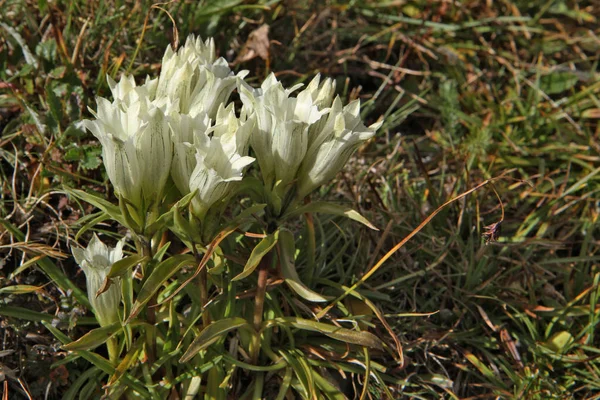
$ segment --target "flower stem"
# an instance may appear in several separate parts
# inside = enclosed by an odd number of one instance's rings
[[[107,340],[106,344],[108,352],[109,357],[109,361],[114,365],[116,366],[118,364],[119,352],[119,345],[118,341],[116,337],[112,337]]]
[[[306,213],[305,216],[306,221],[307,241],[308,246],[307,251],[308,259],[307,266],[307,270],[305,276],[306,281],[309,286],[312,284],[313,278],[315,275],[315,263],[316,241],[314,221],[313,217],[311,213]]]
[[[253,363],[256,364],[260,353],[260,346],[261,328],[263,320],[264,305],[266,293],[268,273],[268,269],[271,263],[272,258],[271,253],[269,253],[263,257],[258,267],[258,278],[253,319],[253,324],[255,331],[251,344],[251,358]]]
[[[203,308],[202,313],[203,326],[205,327],[209,325],[211,321],[210,316],[208,312],[204,307],[208,302],[208,282],[207,269],[203,267],[199,275],[200,297],[201,303]]]
[[[156,319],[156,314],[153,306],[156,305],[157,296],[155,293],[149,301],[146,308],[146,316],[148,327],[146,330],[146,344],[147,358],[150,365],[152,365],[156,358],[156,333],[155,329]],[[138,237],[137,244],[137,249],[142,255],[151,259],[153,256],[150,240],[144,237]],[[144,279],[146,279],[151,273],[147,267],[143,272]]]

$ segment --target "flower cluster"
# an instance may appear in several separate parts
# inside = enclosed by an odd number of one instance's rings
[[[240,89],[241,96],[246,112],[255,115],[257,120],[257,128],[250,140],[258,162],[267,191],[272,188],[279,199],[288,193],[291,185],[296,187],[295,196],[301,199],[323,184],[332,179],[342,168],[359,145],[373,136],[380,124],[365,127],[360,118],[360,101],[356,100],[344,107],[338,95],[334,98],[335,82],[330,79],[320,82],[320,76],[316,76],[295,98],[290,96],[299,86],[286,90],[272,73],[258,89],[252,89],[245,86]]]
[[[198,190],[192,202],[194,213],[201,218],[212,205],[226,196],[231,189],[232,182],[241,180],[244,168],[255,160],[247,156],[248,147],[245,143],[253,126],[253,119],[239,120],[231,107],[225,107],[239,80],[243,78],[244,72],[234,75],[223,58],[216,59],[213,39],[205,41],[190,36],[183,47],[176,52],[169,46],[163,58],[163,66],[160,76],[155,79],[147,79],[143,85],[137,87],[132,76],[124,76],[118,84],[109,78],[109,85],[114,101],[97,97],[97,112],[93,113],[96,119],[85,121],[85,126],[101,141],[103,159],[108,176],[117,194],[143,217],[150,210],[161,203],[170,176],[182,195]]]
[[[317,76],[301,91],[302,84],[287,89],[271,73],[259,88],[253,88],[244,81],[247,72],[233,73],[225,59],[216,57],[214,42],[190,36],[183,47],[176,51],[169,46],[163,56],[161,74],[138,85],[132,76],[123,76],[118,83],[108,78],[112,101],[98,96],[96,111],[91,111],[95,119],[84,121],[84,126],[101,142],[103,159],[108,177],[119,199],[122,221],[133,231],[139,248],[151,243],[153,235],[169,224],[161,216],[165,200],[186,199],[180,204],[189,205],[189,221],[179,220],[179,203],[163,216],[173,215],[174,225],[168,227],[197,245],[213,232],[209,228],[233,194],[235,186],[243,180],[249,166],[256,160],[262,180],[250,179],[245,187],[267,205],[265,213],[268,227],[286,218],[311,192],[331,179],[339,172],[359,145],[373,136],[380,124],[365,127],[360,117],[360,104],[358,100],[344,106],[339,96],[335,96],[335,81]],[[86,274],[89,298],[100,325],[106,326],[118,322],[121,297],[121,284],[118,279],[105,282],[112,265],[122,258],[123,240],[114,248],[107,247],[94,235],[87,249],[72,249],[75,259]],[[231,98],[236,88],[242,108],[237,111]]]
[[[213,205],[227,198],[234,182],[242,180],[245,169],[255,160],[247,154],[250,145],[258,162],[268,202],[275,202],[276,214],[281,211],[280,199],[291,193],[297,199],[301,199],[336,175],[360,144],[374,135],[378,125],[364,126],[359,116],[360,104],[356,100],[345,107],[335,93],[335,82],[329,79],[314,78],[305,89],[294,95],[301,85],[286,89],[272,74],[255,90],[243,81],[247,70],[234,75],[225,59],[216,57],[214,41],[190,36],[183,47],[176,51],[169,46],[164,54],[161,73],[157,79],[148,79],[138,87],[131,76],[123,76],[119,83],[109,80],[113,101],[98,97],[95,120],[86,121],[85,126],[101,141],[104,162],[108,176],[117,194],[142,216],[161,202],[170,178],[182,195],[197,191],[191,203],[193,214],[202,219]],[[243,105],[239,118],[230,98],[237,86]]]

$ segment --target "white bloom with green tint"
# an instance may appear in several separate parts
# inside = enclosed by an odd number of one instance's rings
[[[220,107],[217,112],[217,119],[213,125],[205,113],[193,117],[185,114],[175,116],[171,121],[171,128],[174,142],[175,154],[171,173],[174,181],[181,194],[185,195],[196,190],[197,194],[192,200],[192,211],[198,218],[202,219],[211,206],[223,199],[230,193],[234,182],[242,180],[244,169],[255,159],[247,156],[248,146],[248,139],[255,123],[253,118],[246,121],[240,121],[235,115],[232,104],[228,108]]]
[[[298,169],[307,151],[309,142],[309,130],[311,126],[321,119],[322,115],[327,113],[328,109],[319,109],[313,97],[316,93],[314,87],[300,92],[297,97],[290,97],[291,93],[301,85],[286,90],[272,73],[263,83],[260,89],[252,90],[242,86],[240,90],[246,113],[253,113],[257,121],[257,127],[250,139],[251,145],[256,154],[257,158],[265,184],[270,188],[278,181],[280,187],[285,188],[294,180]]]
[[[156,80],[148,80],[144,85],[137,87],[131,77],[124,76],[118,84],[109,79],[110,88],[115,99],[113,102],[101,97],[97,97],[97,111],[92,113],[97,119],[84,121],[85,127],[90,130],[102,145],[102,154],[107,174],[116,192],[139,209],[143,213],[154,203],[160,200],[169,174],[172,157],[172,148],[166,115],[170,113],[174,108],[169,99],[149,100],[156,89]]]
[[[226,60],[222,58],[216,58],[215,48],[213,39],[202,41],[200,37],[196,38],[192,35],[187,38],[185,45],[175,52],[169,45],[164,55],[156,93],[157,98],[164,97],[170,98],[173,103],[178,102],[180,113],[195,115],[205,112],[214,119],[219,106],[227,102],[238,81],[246,75],[248,71],[242,71],[235,76],[231,70]]]
[[[271,189],[277,182],[280,191],[279,196],[288,189],[289,184],[296,183],[298,188],[297,194],[300,199],[331,179],[339,172],[359,145],[373,136],[379,124],[365,127],[360,118],[360,101],[355,101],[344,107],[339,97],[333,98],[335,91],[335,82],[330,79],[322,81],[318,75],[295,97],[289,96],[298,86],[287,90],[277,81],[274,75],[270,75],[259,89],[252,90],[246,86],[239,87],[245,113],[254,115],[257,119],[257,130],[251,137],[251,145],[256,154],[265,185]]]
[[[333,179],[338,172],[344,167],[350,157],[359,146],[374,135],[382,123],[377,123],[367,127],[363,123],[360,117],[360,100],[355,100],[343,108],[340,98],[336,96],[329,113],[319,129],[311,133],[311,143],[304,159],[298,175],[298,195],[301,199],[318,187]]]
[[[118,242],[115,248],[107,247],[95,234],[86,249],[76,248],[72,248],[72,253],[76,261],[83,270],[85,274],[88,297],[100,326],[106,326],[119,321],[119,309],[121,298],[121,285],[120,281],[113,281],[107,291],[97,296],[97,292],[101,288],[106,277],[112,265],[116,262],[122,259],[123,255],[122,251],[125,239]]]

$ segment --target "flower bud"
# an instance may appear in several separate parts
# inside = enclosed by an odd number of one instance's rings
[[[107,291],[99,295],[96,294],[102,286],[111,267],[114,263],[122,259],[123,255],[122,250],[124,243],[124,239],[118,242],[115,248],[107,247],[95,234],[86,249],[76,248],[72,248],[72,253],[76,261],[85,273],[88,297],[94,312],[98,321],[101,326],[106,326],[119,321],[119,309],[121,298],[121,282],[114,279]]]
[[[202,42],[201,38],[190,35],[187,39],[185,45],[176,52],[169,46],[163,57],[163,62],[156,93],[157,97],[169,97],[173,103],[178,102],[180,113],[195,115],[205,112],[213,119],[220,105],[226,103],[236,86],[236,82],[246,75],[248,71],[243,71],[234,76],[226,60],[222,58],[216,59],[215,47],[213,39]]]

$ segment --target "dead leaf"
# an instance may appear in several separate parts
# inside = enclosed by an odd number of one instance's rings
[[[269,55],[270,41],[268,36],[269,30],[269,26],[265,24],[250,33],[247,40],[236,59],[232,64],[235,65],[248,61],[258,56],[264,60],[269,60]]]

